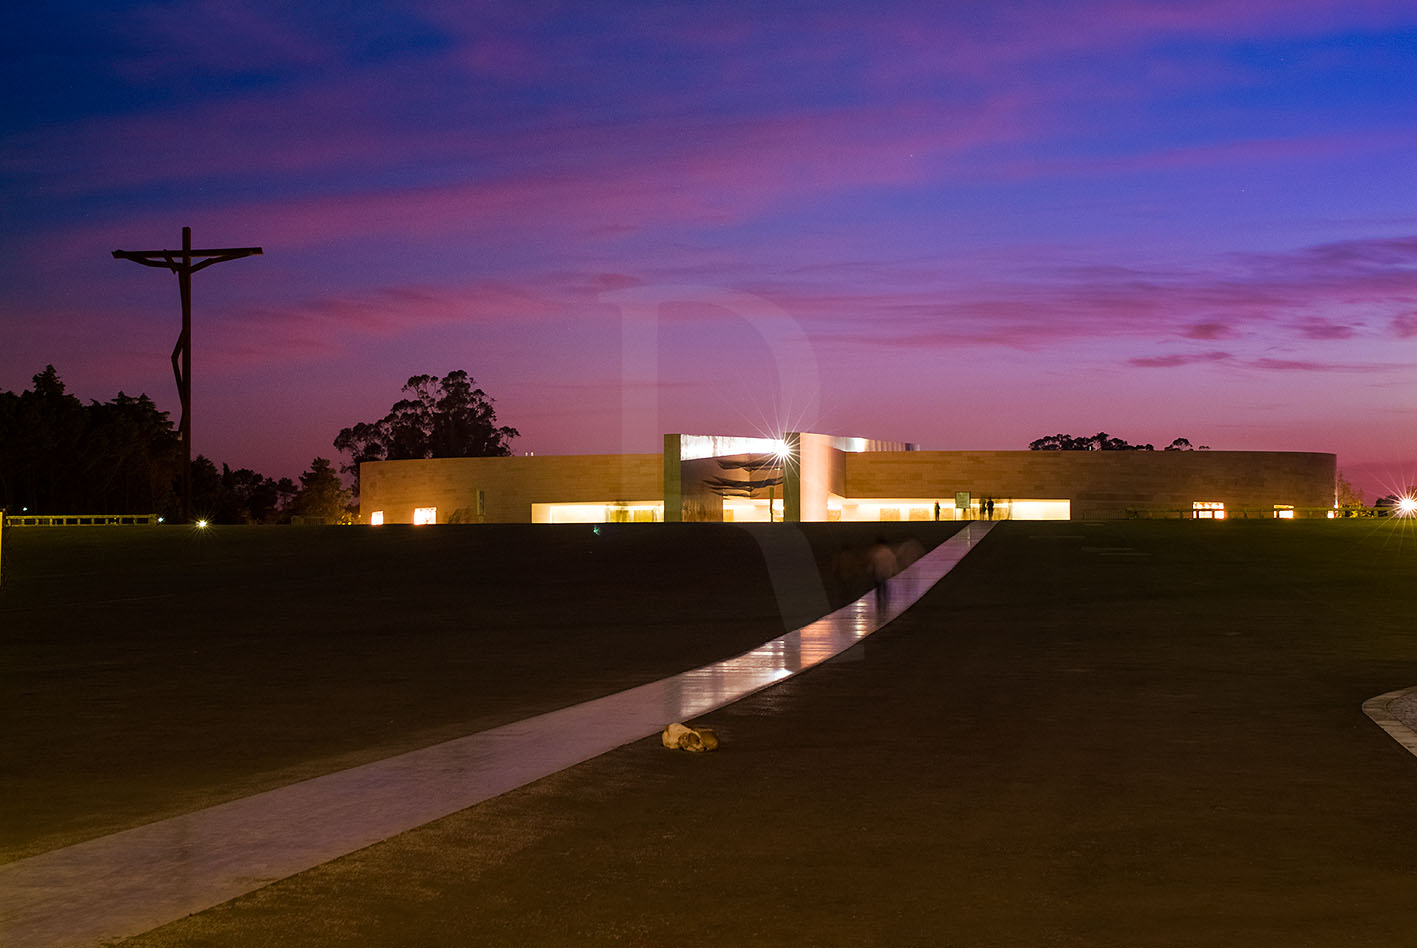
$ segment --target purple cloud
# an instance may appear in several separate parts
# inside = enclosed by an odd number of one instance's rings
[[[1316,340],[1338,340],[1351,338],[1357,333],[1353,327],[1318,318],[1311,317],[1300,322],[1296,327],[1305,338]]]
[[[1188,338],[1202,340],[1228,338],[1236,335],[1230,327],[1220,322],[1210,321],[1195,324],[1185,329],[1182,334]]]
[[[1245,366],[1264,370],[1311,372],[1370,372],[1397,369],[1410,370],[1412,365],[1397,365],[1389,363],[1363,362],[1348,362],[1313,360],[1280,359],[1264,357],[1248,361]]]
[[[1135,357],[1127,360],[1127,364],[1138,367],[1147,368],[1170,368],[1208,362],[1222,362],[1232,360],[1232,354],[1222,351],[1210,351],[1210,352],[1190,354],[1175,354],[1166,356],[1148,357]]]

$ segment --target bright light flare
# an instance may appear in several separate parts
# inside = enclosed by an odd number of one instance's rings
[[[1407,517],[1417,515],[1417,497],[1406,495],[1399,498],[1396,505],[1396,516]]]
[[[208,527],[208,521],[205,519],[200,519],[195,522],[195,526],[199,529],[204,529]]]

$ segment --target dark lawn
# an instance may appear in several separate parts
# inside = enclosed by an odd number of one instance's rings
[[[956,527],[924,523],[874,526],[603,525],[598,535],[588,526],[385,528],[13,528],[6,532],[0,603],[0,692],[6,725],[0,764],[0,860],[7,860],[512,721],[741,653],[865,591],[863,583],[837,583],[833,568],[841,543],[864,547],[878,534],[934,545]],[[778,564],[770,582],[764,551]]]
[[[652,738],[134,940],[131,945],[819,945],[1318,946],[1411,944],[1417,924],[1417,761],[1361,714],[1362,700],[1417,681],[1417,533],[1402,523],[1227,523],[1004,524],[910,613],[845,656],[710,716],[725,743],[719,753],[694,757],[662,750]]]

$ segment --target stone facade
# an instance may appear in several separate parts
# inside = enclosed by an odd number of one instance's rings
[[[1323,453],[1202,451],[918,451],[847,453],[845,460],[845,497],[937,497],[947,503],[960,490],[978,498],[1070,500],[1072,519],[1118,519],[1139,511],[1142,515],[1190,510],[1196,501],[1222,502],[1228,512],[1258,512],[1271,516],[1275,505],[1288,505],[1300,516],[1333,508],[1337,456]]]
[[[840,450],[827,444],[825,436],[793,433],[791,447],[801,461],[797,473],[789,472],[782,495],[787,519],[826,520],[828,495],[849,501],[906,497],[951,509],[957,492],[1000,501],[1068,501],[1061,514],[1076,519],[1112,519],[1130,516],[1189,516],[1195,502],[1223,503],[1227,516],[1273,516],[1276,507],[1292,508],[1294,517],[1324,516],[1334,507],[1335,454],[1287,452],[994,451]],[[361,465],[361,513],[366,524],[377,510],[385,523],[413,523],[415,508],[437,508],[436,523],[529,523],[545,518],[545,504],[656,505],[670,500],[664,519],[693,519],[723,519],[698,511],[703,502],[720,500],[693,487],[717,467],[708,461],[678,461],[677,449],[661,454],[463,458],[374,462]],[[651,519],[649,510],[640,510],[633,519]]]
[[[534,503],[603,503],[608,501],[657,502],[663,497],[663,464],[659,454],[625,455],[518,456],[497,458],[454,458],[361,463],[361,521],[369,524],[372,512],[382,510],[384,523],[412,523],[415,508],[437,507],[437,523],[532,523]]]

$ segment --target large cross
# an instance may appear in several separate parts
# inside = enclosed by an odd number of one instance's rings
[[[127,251],[113,250],[113,258],[131,260],[147,266],[169,269],[178,276],[182,310],[182,328],[171,358],[178,388],[181,407],[179,435],[184,445],[185,461],[183,471],[182,516],[184,521],[191,521],[192,462],[190,414],[191,332],[191,275],[204,268],[225,261],[263,253],[261,247],[210,249],[193,249],[191,245],[191,228],[182,227],[182,250]]]

